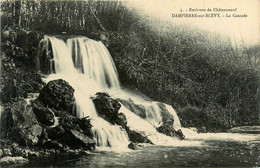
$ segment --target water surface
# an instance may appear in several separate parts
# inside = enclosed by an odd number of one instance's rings
[[[119,152],[108,150],[98,150],[87,155],[58,155],[32,160],[23,166],[26,167],[88,167],[161,167],[255,167],[260,164],[260,134],[245,134],[221,133],[219,134],[204,134],[188,138],[188,140],[181,141],[175,146],[147,146],[140,150],[131,150],[123,152]]]

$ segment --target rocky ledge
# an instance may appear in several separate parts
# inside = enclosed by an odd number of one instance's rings
[[[6,106],[1,116],[1,138],[2,136],[0,155],[0,162],[4,164],[26,162],[28,158],[35,157],[64,152],[84,153],[83,151],[89,150],[91,151],[95,149],[96,144],[93,138],[91,120],[89,117],[79,118],[73,115],[73,106],[75,102],[74,94],[74,90],[69,84],[69,83],[61,79],[48,82],[41,90],[38,97],[28,103],[25,99],[19,99],[13,103]],[[152,141],[147,138],[144,134],[135,130],[131,130],[128,126],[126,117],[123,113],[119,112],[121,105],[120,100],[111,98],[107,93],[98,92],[92,99],[98,114],[101,117],[112,124],[121,126],[126,131],[131,142],[128,147],[131,149],[139,149],[143,147],[138,143],[147,143],[152,144]],[[176,136],[178,132],[173,129],[173,118],[166,109],[163,103],[159,105],[163,114],[162,121],[163,123],[161,127],[157,128],[158,131],[169,136]],[[130,102],[127,107],[134,106],[135,108],[139,108],[139,112],[135,110],[143,119],[145,116],[141,106]]]
[[[31,156],[47,155],[53,153],[67,152],[83,150],[94,150],[96,145],[91,131],[92,126],[88,117],[79,119],[72,114],[72,107],[74,103],[74,89],[65,81],[60,79],[51,81],[43,87],[37,99],[33,100],[29,103],[24,99],[19,99],[11,104],[7,104],[4,108],[4,110],[1,115],[1,149],[0,151],[1,163],[8,163],[24,161],[19,157],[27,158]],[[10,158],[15,157],[17,158]]]

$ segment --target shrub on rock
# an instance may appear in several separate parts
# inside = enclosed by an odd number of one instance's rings
[[[64,136],[62,141],[69,146],[69,147],[74,149],[81,148],[89,150],[94,150],[95,148],[96,143],[95,142],[92,138],[90,138],[84,134],[78,131],[71,129],[73,130],[68,130],[65,132],[65,136]]]
[[[119,101],[129,110],[134,113],[140,117],[144,119],[146,118],[146,114],[145,107],[143,105],[134,103],[133,100],[129,99],[126,100],[122,99],[116,99]]]

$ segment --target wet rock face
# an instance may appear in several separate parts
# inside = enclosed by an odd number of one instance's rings
[[[168,136],[175,137],[177,136],[176,131],[173,126],[174,122],[173,116],[172,115],[167,109],[165,104],[163,103],[158,103],[158,105],[160,109],[162,119],[162,123],[161,126],[156,128],[158,132],[162,133]],[[184,138],[179,138],[182,139]]]
[[[74,96],[74,90],[69,84],[69,83],[64,80],[60,79],[56,80],[54,80],[47,83],[47,85],[43,87],[44,88],[40,91],[39,98],[37,98],[41,101],[46,105],[50,107],[52,107],[56,109],[63,110],[67,111],[68,109],[72,109],[73,104],[75,99]]]
[[[146,118],[146,116],[145,107],[139,104],[134,103],[131,99],[126,100],[120,99],[116,99],[119,101],[128,109],[132,112],[133,112],[140,117],[144,119]]]
[[[162,125],[164,126],[173,127],[174,121],[172,114],[168,111],[165,104],[163,103],[157,103],[160,109],[162,120]]]
[[[92,98],[93,102],[94,102],[97,113],[103,118],[108,121],[112,124],[116,124],[116,120],[118,120],[118,112],[121,106],[121,105],[117,100],[113,99],[106,93],[104,93],[98,92],[97,94],[96,92],[96,97]]]

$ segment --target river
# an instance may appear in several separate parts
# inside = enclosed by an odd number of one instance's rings
[[[227,133],[219,133],[215,134],[209,133],[204,134],[199,134],[180,142],[173,146],[146,146],[142,149],[138,150],[116,151],[106,149],[99,149],[86,155],[70,155],[72,154],[55,155],[43,158],[30,160],[30,162],[22,166],[25,167],[99,167],[255,167],[260,164],[260,134],[249,134]]]

